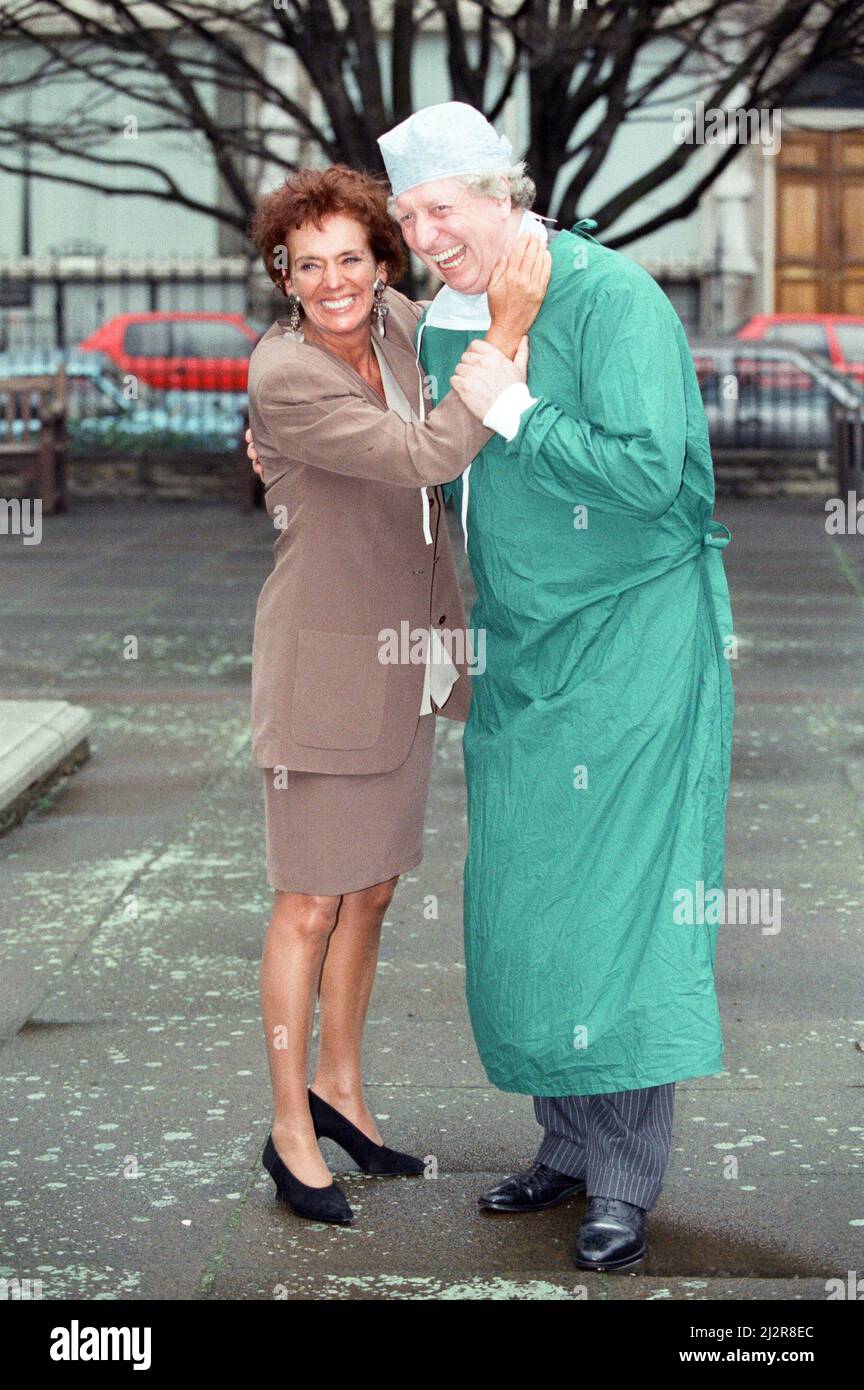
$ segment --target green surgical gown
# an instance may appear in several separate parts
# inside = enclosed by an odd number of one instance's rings
[[[530,335],[529,389],[536,398],[511,442],[495,434],[471,466],[467,520],[468,552],[477,594],[469,626],[484,635],[486,670],[477,675],[464,739],[469,825],[464,884],[464,920],[468,1006],[479,1053],[490,1081],[502,1090],[549,1096],[616,1092],[719,1072],[723,1067],[723,1043],[714,979],[718,915],[711,890],[722,888],[733,708],[730,665],[731,618],[722,552],[730,533],[713,519],[714,484],[705,413],[684,330],[668,299],[647,271],[598,243],[580,225],[553,238],[551,283]],[[417,325],[421,364],[442,399],[463,348],[484,330],[431,326]],[[448,486],[460,513],[462,479]]]

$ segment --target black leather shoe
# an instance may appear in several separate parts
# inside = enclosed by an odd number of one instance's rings
[[[585,1180],[558,1172],[536,1161],[529,1169],[507,1179],[497,1186],[481,1194],[477,1200],[481,1208],[495,1211],[517,1213],[535,1211],[550,1208],[585,1190]]]
[[[373,1175],[422,1175],[426,1168],[422,1160],[406,1153],[395,1151],[382,1144],[376,1144],[342,1114],[310,1089],[308,1093],[311,1113],[317,1137],[330,1139],[343,1148],[365,1173]]]
[[[353,1220],[353,1212],[342,1191],[334,1181],[322,1188],[310,1186],[303,1183],[292,1174],[280,1157],[273,1143],[271,1132],[268,1137],[262,1157],[263,1165],[273,1178],[277,1188],[277,1198],[286,1202],[297,1215],[316,1221],[343,1224],[350,1224]]]
[[[577,1234],[570,1254],[575,1267],[599,1271],[623,1270],[641,1261],[646,1253],[645,1230],[645,1210],[625,1201],[608,1197],[596,1196],[588,1198],[585,1216]]]

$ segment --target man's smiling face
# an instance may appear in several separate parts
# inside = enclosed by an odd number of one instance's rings
[[[501,201],[471,193],[456,179],[443,179],[425,183],[404,192],[396,200],[396,216],[408,247],[449,286],[463,293],[478,294],[485,292],[493,269],[500,256],[507,250],[508,228],[511,218],[511,203],[509,193]]]

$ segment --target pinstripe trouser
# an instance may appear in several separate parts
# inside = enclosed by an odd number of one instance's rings
[[[535,1116],[545,1132],[536,1159],[556,1171],[586,1179],[586,1195],[614,1197],[650,1211],[659,1195],[668,1156],[672,1128],[675,1083],[599,1095],[534,1097]]]

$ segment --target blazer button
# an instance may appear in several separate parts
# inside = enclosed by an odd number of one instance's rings
[[[441,624],[445,622],[446,620],[446,615],[441,615],[438,620],[438,623]]]

